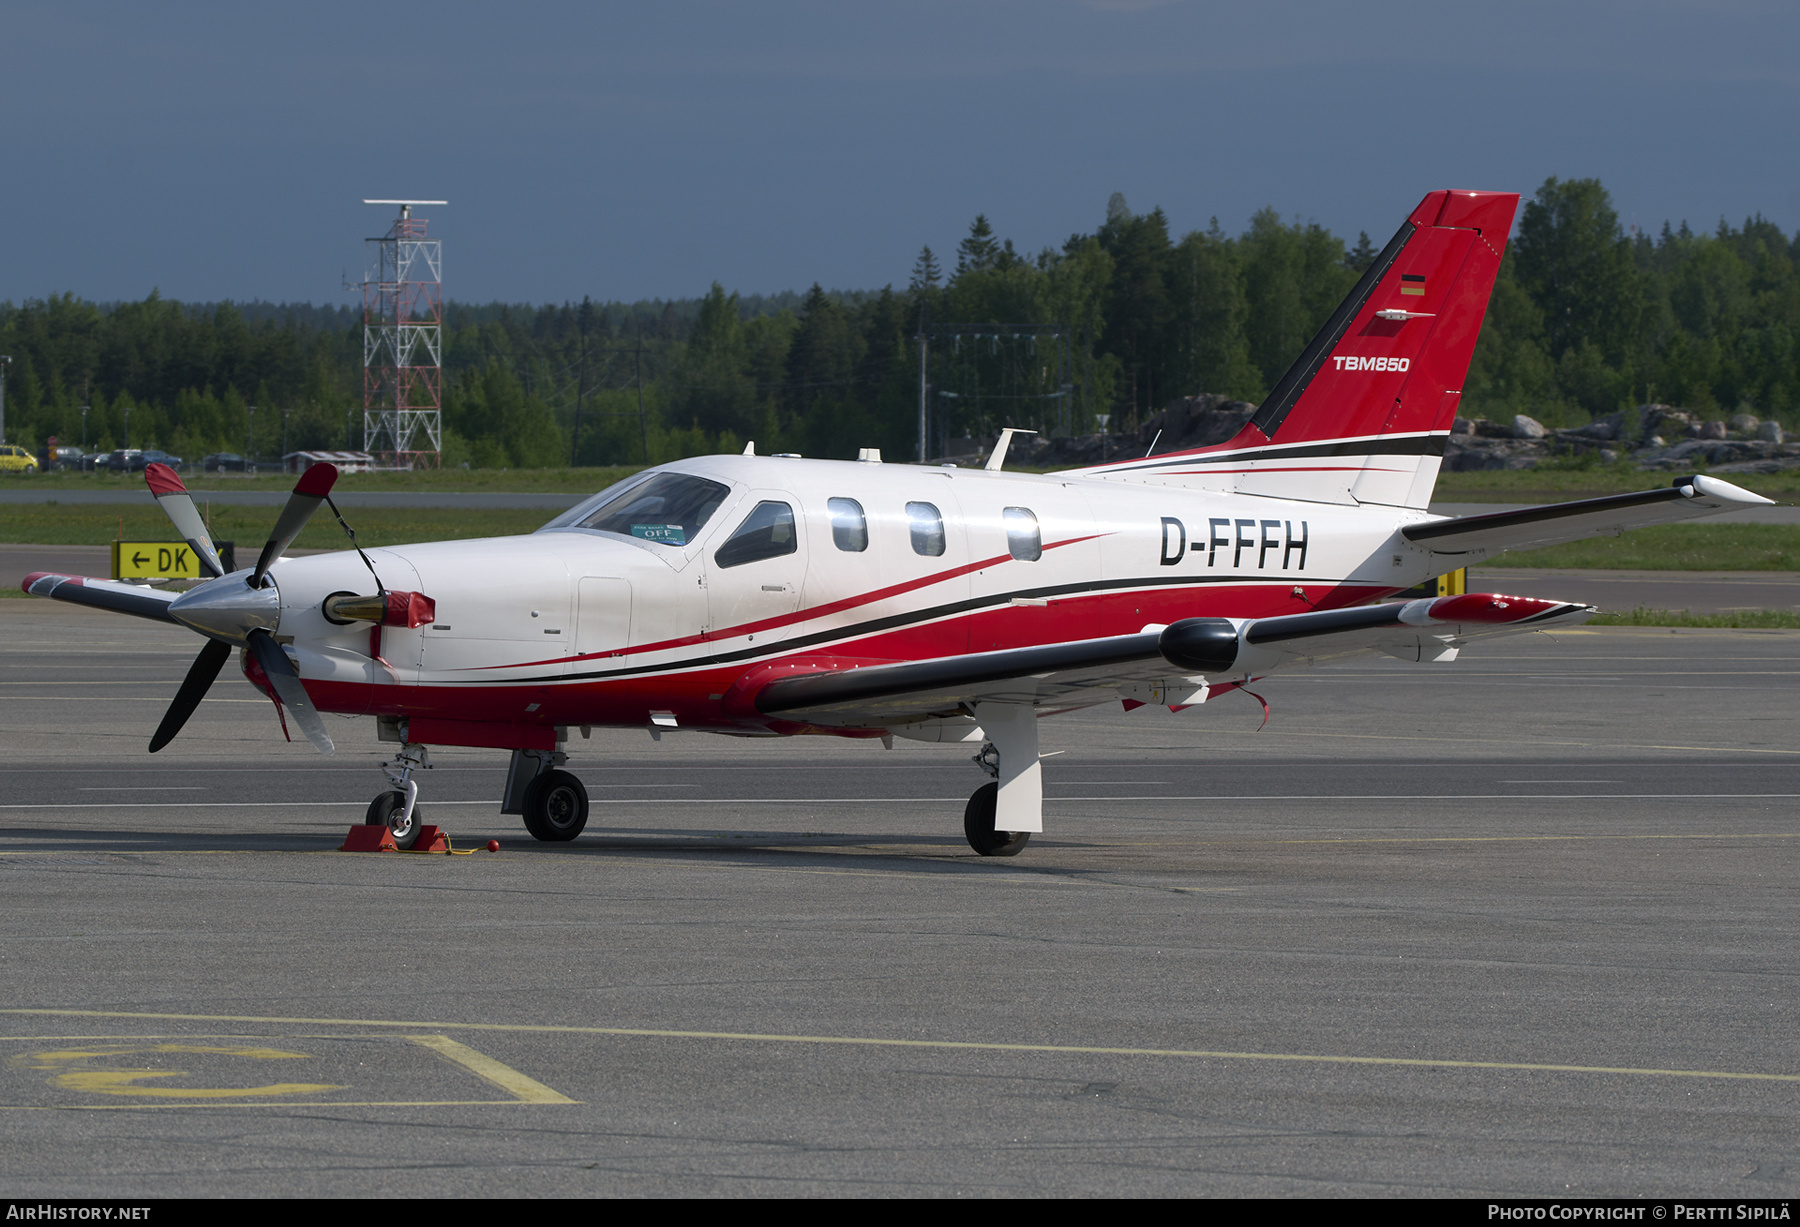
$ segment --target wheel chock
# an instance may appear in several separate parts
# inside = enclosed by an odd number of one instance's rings
[[[433,825],[421,825],[418,835],[412,847],[403,851],[426,853],[447,853],[452,850],[446,834],[438,827]]]
[[[337,850],[349,852],[367,852],[398,851],[390,829],[384,824],[360,824],[350,827],[345,841]]]

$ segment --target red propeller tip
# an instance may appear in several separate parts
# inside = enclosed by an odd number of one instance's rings
[[[336,467],[328,463],[319,463],[311,466],[302,474],[294,488],[294,493],[314,497],[323,498],[330,492],[338,475]]]
[[[172,468],[167,465],[158,462],[147,465],[144,470],[146,481],[154,497],[170,494],[186,493],[185,486]]]

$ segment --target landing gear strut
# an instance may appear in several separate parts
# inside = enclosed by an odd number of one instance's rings
[[[367,824],[388,826],[396,847],[403,849],[411,848],[417,840],[422,824],[422,811],[417,802],[418,785],[411,775],[417,770],[429,770],[428,749],[423,745],[406,743],[392,761],[381,763],[381,770],[395,789],[377,795],[367,808],[366,819]]]

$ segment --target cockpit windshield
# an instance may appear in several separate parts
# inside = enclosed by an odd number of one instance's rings
[[[691,475],[666,472],[635,476],[604,491],[544,525],[540,531],[559,529],[584,529],[617,534],[664,545],[681,547],[691,542],[730,492],[726,484]]]

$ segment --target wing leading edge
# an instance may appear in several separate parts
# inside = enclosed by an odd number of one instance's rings
[[[1267,673],[1283,666],[1325,662],[1368,653],[1384,653],[1408,660],[1449,659],[1466,639],[1580,623],[1597,612],[1591,606],[1488,594],[1465,595],[1313,612],[1256,620],[1195,618],[1129,635],[920,661],[868,664],[775,679],[756,692],[753,705],[765,716],[835,727],[884,727],[968,714],[980,703],[1025,704],[1040,708],[1071,708],[1102,702],[1150,683],[1178,677],[1194,685]]]
[[[1773,505],[1773,501],[1717,478],[1699,475],[1677,478],[1668,488],[1525,508],[1519,510],[1460,517],[1409,526],[1400,530],[1404,540],[1437,554],[1488,553],[1565,543],[1657,524],[1672,523],[1760,505]]]

